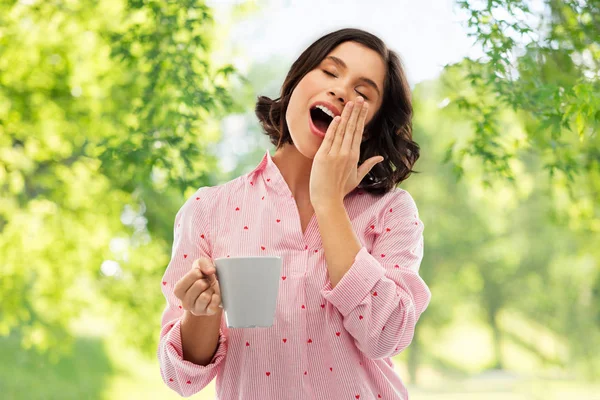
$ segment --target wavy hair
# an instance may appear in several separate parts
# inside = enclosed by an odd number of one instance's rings
[[[318,39],[305,50],[292,65],[281,88],[280,97],[273,100],[265,96],[259,96],[256,104],[255,111],[264,132],[278,149],[286,143],[294,145],[285,118],[286,111],[293,90],[304,76],[319,65],[324,58],[340,44],[347,41],[356,42],[377,52],[385,63],[386,69],[381,107],[365,127],[360,150],[359,165],[369,158],[380,155],[386,157],[384,161],[374,166],[357,187],[374,194],[383,194],[389,192],[401,182],[407,179],[413,171],[412,167],[420,156],[420,149],[417,143],[412,140],[412,118],[413,112],[410,89],[401,59],[395,52],[387,48],[383,41],[376,36],[363,30],[354,28],[345,28],[327,34]]]

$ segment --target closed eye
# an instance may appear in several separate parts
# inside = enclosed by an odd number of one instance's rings
[[[323,70],[324,73],[330,76],[335,77],[336,77],[335,75],[325,70]],[[366,100],[368,100],[368,97],[365,95],[357,91],[357,93],[361,96]]]

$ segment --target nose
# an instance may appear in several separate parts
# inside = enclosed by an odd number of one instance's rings
[[[335,97],[337,101],[339,101],[342,106],[342,108],[344,107],[346,102],[345,101],[343,97],[336,96],[335,92],[331,91],[330,90],[329,94],[334,96]]]

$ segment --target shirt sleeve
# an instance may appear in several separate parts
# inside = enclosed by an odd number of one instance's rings
[[[174,294],[174,286],[191,268],[195,259],[202,257],[211,258],[211,247],[209,243],[208,216],[206,212],[207,193],[206,188],[201,188],[189,198],[176,214],[174,226],[174,239],[170,261],[163,276],[161,284],[162,292],[166,300],[166,306],[162,314],[159,346],[157,352],[162,379],[168,386],[182,396],[187,397],[199,392],[213,380],[226,356],[228,344],[224,332],[225,328],[223,318],[221,322],[217,351],[208,365],[202,366],[183,359],[183,355],[181,335],[181,321],[184,311],[181,307],[181,302]]]
[[[378,221],[382,224],[377,227],[379,233],[374,241],[371,253],[363,245],[357,254],[351,267],[333,289],[329,280],[320,292],[324,298],[334,306],[342,314],[344,327],[354,339],[357,347],[371,359],[379,359],[393,356],[403,351],[412,342],[415,326],[421,314],[427,307],[431,298],[430,290],[418,273],[423,255],[423,222],[419,219],[417,207],[413,199],[407,191],[402,190],[389,202]]]

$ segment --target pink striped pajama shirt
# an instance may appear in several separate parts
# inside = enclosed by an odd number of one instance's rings
[[[201,187],[186,201],[175,217],[172,255],[160,285],[166,300],[157,352],[162,379],[174,391],[185,397],[198,393],[216,377],[216,393],[219,400],[320,399],[408,399],[408,393],[390,358],[400,353],[411,343],[417,321],[430,302],[430,290],[418,273],[423,254],[423,225],[413,198],[407,191],[397,188],[384,195],[376,196],[358,189],[344,197],[344,204],[362,246],[349,270],[332,290],[330,283],[317,220],[314,214],[303,235],[298,210],[290,190],[267,150],[262,160],[254,170],[221,185]],[[174,285],[191,267],[196,258],[273,255],[282,257],[283,263],[274,326],[267,328],[229,329],[222,317],[218,348],[209,365],[202,366],[183,360],[180,326],[183,310],[173,291]]]

